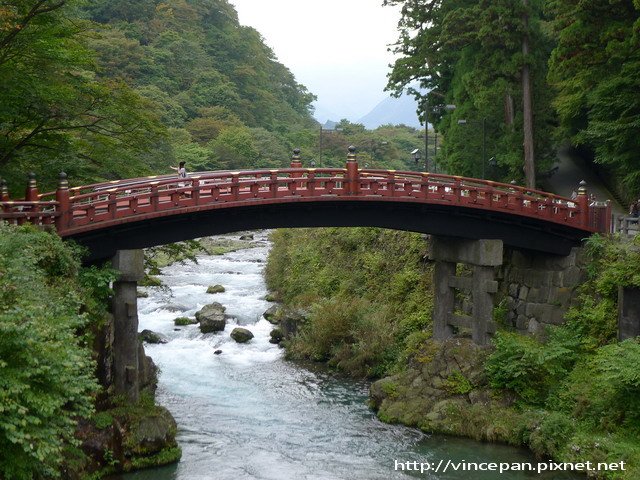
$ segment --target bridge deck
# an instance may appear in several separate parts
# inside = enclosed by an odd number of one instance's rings
[[[538,228],[561,229],[583,237],[597,231],[608,232],[610,215],[605,207],[590,205],[585,188],[575,200],[510,184],[446,175],[401,171],[358,169],[356,162],[347,162],[347,168],[291,168],[271,170],[204,172],[181,179],[170,176],[140,178],[68,188],[65,178],[56,192],[38,194],[34,184],[23,201],[0,200],[0,219],[17,224],[28,222],[40,225],[55,224],[57,232],[63,237],[74,238],[98,232],[104,233],[127,224],[138,224],[170,216],[187,216],[209,211],[264,206],[302,204],[317,205],[380,205],[429,206],[446,212],[447,208],[475,212],[479,218],[500,217],[502,222],[509,218],[513,223],[534,221]]]

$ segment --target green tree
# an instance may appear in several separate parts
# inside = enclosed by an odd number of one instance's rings
[[[529,6],[510,0],[489,1],[485,0],[388,0],[384,4],[403,5],[403,14],[400,24],[400,37],[395,49],[401,56],[395,63],[389,77],[388,89],[398,95],[407,89],[419,99],[421,111],[428,107],[428,117],[444,134],[446,141],[443,151],[445,168],[451,173],[474,176],[481,176],[483,132],[486,136],[487,157],[495,157],[498,168],[494,175],[502,179],[524,178],[523,126],[524,120],[522,75],[523,66],[527,64],[532,72],[535,144],[538,159],[536,168],[544,171],[550,164],[553,155],[548,141],[553,119],[549,112],[549,90],[545,82],[547,58],[552,46],[542,32],[542,6],[539,0],[533,1]],[[526,36],[531,52],[523,56],[523,40]],[[458,107],[451,113],[444,109],[445,104],[454,104]],[[457,123],[460,119],[468,120],[464,126]],[[480,125],[485,118],[485,132]]]
[[[96,319],[97,290],[89,285],[108,289],[109,276],[86,274],[81,271],[77,254],[53,234],[48,234],[29,227],[17,228],[0,224],[0,478],[24,480],[57,477],[65,446],[74,443],[73,435],[78,417],[88,417],[93,408],[93,394],[97,388],[88,340],[82,333],[89,322]]]
[[[632,0],[595,0],[588,2],[573,0],[548,0],[549,13],[554,17],[552,25],[557,39],[557,45],[551,57],[549,79],[559,93],[554,102],[560,118],[560,136],[571,139],[572,143],[592,150],[595,154],[595,161],[609,168],[630,197],[640,193],[640,162],[637,155],[640,150],[640,139],[637,134],[640,124],[640,98],[637,93],[640,89],[640,2]]]
[[[62,168],[82,178],[114,177],[145,171],[135,159],[159,139],[162,132],[149,105],[121,81],[96,81],[92,53],[84,42],[84,31],[90,26],[78,18],[77,1],[20,1],[2,10],[3,18],[0,34],[0,83],[4,86],[0,93],[0,172],[9,178],[22,177],[27,169],[41,170],[45,179],[53,179]]]

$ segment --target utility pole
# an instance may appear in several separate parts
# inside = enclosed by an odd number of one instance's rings
[[[321,167],[322,163],[322,151],[323,147],[322,138],[323,128],[321,124],[320,128],[319,143],[319,152],[318,163]]]
[[[528,188],[535,188],[535,167],[534,144],[533,119],[532,92],[530,69],[528,62],[529,62],[529,0],[522,0],[524,8],[523,21],[525,31],[522,43],[522,51],[524,59],[522,70],[523,108],[523,131],[524,141],[523,145],[524,149],[524,165],[525,183]]]
[[[486,179],[486,170],[485,172],[486,166],[486,117],[483,117],[482,120],[482,179]]]
[[[429,165],[428,142],[428,97],[425,96],[425,109],[424,113],[425,125],[425,172],[429,172]]]

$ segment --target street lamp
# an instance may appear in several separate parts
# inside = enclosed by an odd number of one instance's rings
[[[420,150],[418,149],[414,149],[411,153],[413,157],[414,161],[416,165],[418,164],[421,158]]]
[[[485,178],[486,148],[486,117],[483,117],[481,121],[482,129],[482,179],[486,179]],[[465,125],[469,122],[465,119],[460,119],[457,121],[458,125]]]

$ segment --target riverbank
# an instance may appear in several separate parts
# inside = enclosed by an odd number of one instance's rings
[[[293,336],[284,342],[289,356],[324,362],[350,374],[384,377],[372,386],[371,401],[381,420],[416,427],[426,432],[449,434],[526,447],[541,457],[570,462],[626,462],[626,472],[600,472],[599,477],[632,479],[640,475],[640,385],[634,372],[640,361],[640,344],[633,340],[616,342],[617,294],[619,286],[639,288],[640,256],[634,244],[595,237],[587,243],[589,278],[580,288],[563,326],[551,326],[533,336],[522,336],[506,328],[500,303],[494,312],[494,321],[501,325],[491,348],[481,349],[463,337],[443,343],[431,341],[430,311],[421,310],[422,320],[408,322],[402,306],[419,297],[430,298],[429,265],[422,252],[427,248],[421,237],[405,233],[371,229],[327,229],[323,232],[299,230],[274,235],[274,249],[267,268],[267,281],[287,309],[307,312]],[[391,312],[403,312],[385,322],[371,322],[372,312]],[[361,352],[377,352],[369,356],[366,370],[358,368]],[[423,271],[422,282],[403,282],[412,272]],[[401,295],[391,295],[399,284],[404,285]],[[408,324],[418,328],[399,328]]]
[[[223,480],[306,479],[312,480],[348,478],[359,480],[407,479],[407,473],[395,469],[395,460],[425,462],[443,458],[459,461],[527,462],[534,460],[524,450],[511,447],[482,444],[469,440],[428,435],[418,430],[380,422],[367,404],[370,382],[351,378],[317,363],[286,361],[283,349],[269,342],[273,326],[261,316],[273,303],[267,301],[268,292],[262,275],[271,245],[265,232],[255,233],[254,247],[216,256],[199,255],[197,264],[176,264],[163,268],[160,276],[167,287],[144,287],[148,296],[140,301],[140,328],[154,330],[166,337],[167,343],[148,345],[147,352],[161,368],[157,394],[158,402],[169,410],[178,422],[177,440],[183,451],[181,462],[170,466],[114,477],[119,480],[189,480],[196,478]],[[225,331],[202,335],[197,325],[175,326],[176,317],[192,318],[202,306],[213,301],[221,303],[229,316]],[[255,336],[248,343],[238,344],[230,338],[230,331],[237,326],[249,329]],[[207,295],[208,285],[224,285],[225,292]],[[517,472],[504,476],[505,480],[526,480],[526,475]],[[464,478],[454,473],[434,477],[445,480]],[[491,471],[474,477],[483,480],[493,479]],[[576,477],[551,475],[544,479],[563,480]]]

